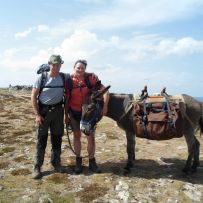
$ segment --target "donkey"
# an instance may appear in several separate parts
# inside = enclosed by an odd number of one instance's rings
[[[188,157],[185,165],[182,171],[186,173],[193,173],[200,164],[199,157],[200,148],[200,144],[195,135],[195,130],[198,126],[203,133],[203,117],[202,113],[203,104],[192,97],[186,94],[182,94],[185,104],[185,115],[182,120],[183,132],[187,145],[188,149]],[[112,93],[108,96],[110,96],[108,106],[108,111],[106,116],[116,121],[118,126],[125,131],[127,140],[127,154],[128,156],[127,163],[124,168],[126,171],[130,172],[130,168],[133,167],[135,159],[135,131],[133,125],[134,116],[133,109],[129,106],[132,104],[133,96],[132,94],[118,94]],[[102,94],[107,90],[103,90],[103,92],[92,93],[83,106],[81,122],[80,126],[83,133],[87,135],[96,128],[96,124],[101,118],[102,98]]]

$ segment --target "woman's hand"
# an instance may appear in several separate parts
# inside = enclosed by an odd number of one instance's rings
[[[70,118],[68,114],[65,114],[65,124],[68,125],[70,124]]]

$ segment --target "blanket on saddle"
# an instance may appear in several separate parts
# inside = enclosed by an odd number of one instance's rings
[[[154,140],[165,140],[174,138],[178,138],[183,136],[183,115],[182,113],[184,105],[184,101],[182,96],[180,95],[168,96],[156,95],[148,96],[144,99],[141,99],[134,102],[134,129],[137,137],[139,137]]]

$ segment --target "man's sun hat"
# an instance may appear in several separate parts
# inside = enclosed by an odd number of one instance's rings
[[[49,59],[48,64],[63,64],[64,62],[61,57],[60,55],[51,55]]]

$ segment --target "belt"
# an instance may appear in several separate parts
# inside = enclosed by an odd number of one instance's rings
[[[60,102],[56,104],[48,105],[40,103],[39,102],[39,106],[41,106],[43,108],[49,108],[47,109],[52,110],[59,107],[63,107],[63,101],[60,101]]]

